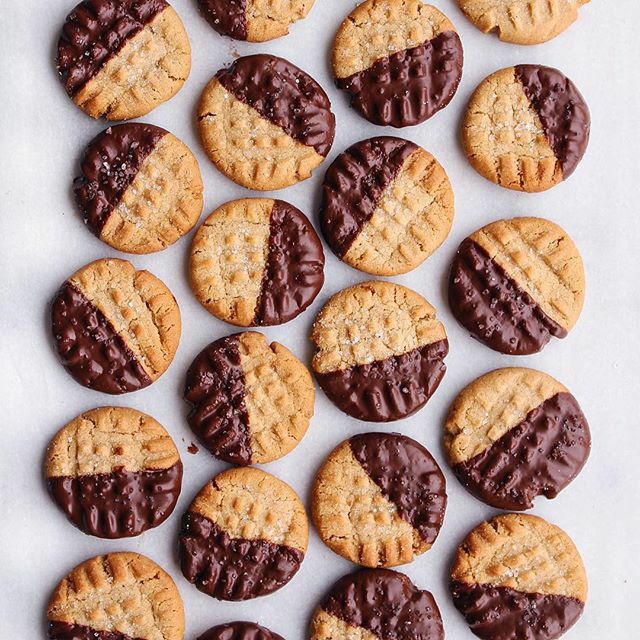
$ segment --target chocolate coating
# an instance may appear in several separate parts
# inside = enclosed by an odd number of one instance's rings
[[[319,155],[326,156],[332,145],[335,132],[335,118],[330,109],[330,100],[319,84],[306,73],[286,60],[272,55],[257,54],[239,58],[230,67],[218,71],[216,77],[224,88],[240,100],[253,108],[266,119],[280,127],[292,138],[303,144],[314,148]]]
[[[485,250],[468,237],[461,243],[452,265],[449,283],[449,303],[454,316],[472,335],[491,348],[502,353],[513,355],[526,355],[538,352],[548,343],[551,337],[564,338],[567,334],[566,330],[546,315],[534,300],[489,256]]]
[[[401,419],[419,410],[433,394],[439,385],[446,370],[443,360],[448,352],[448,341],[445,339],[402,354],[367,364],[324,373],[314,372],[320,386],[335,405],[350,416],[369,422],[387,422]]]
[[[344,576],[333,587],[321,607],[326,612],[342,620],[351,626],[363,628],[371,632],[378,638],[386,640],[444,640],[444,631],[442,621],[438,607],[431,593],[417,589],[406,575],[386,569],[360,570],[359,572]]]
[[[410,523],[424,541],[431,545],[437,537],[443,522],[447,500],[445,479],[436,461],[421,444],[410,438],[398,434],[368,433],[352,437],[349,441],[352,454],[381,491],[396,507],[401,518]]]
[[[282,200],[275,200],[270,216],[270,230],[268,256],[254,321],[254,325],[265,326],[282,324],[296,317],[312,303],[324,284],[324,254],[320,239],[306,216],[296,208]]]
[[[284,640],[281,636],[259,625],[249,622],[238,621],[220,625],[214,627],[198,637],[197,640]]]
[[[378,60],[368,69],[336,80],[336,85],[350,94],[352,106],[375,125],[389,125],[397,128],[419,124],[431,117],[437,112],[448,105],[456,92],[462,76],[463,52],[461,40],[456,32],[447,31],[416,47],[403,50]]]
[[[383,136],[371,138],[354,144],[336,158],[326,172],[323,185],[323,200],[321,208],[321,222],[323,235],[336,255],[341,258],[345,255],[365,224],[372,216],[385,190],[399,173],[405,161],[418,147],[413,143],[400,138]]]
[[[73,285],[67,281],[62,285],[53,302],[51,314],[53,335],[56,349],[64,366],[77,382],[89,388],[111,394],[119,394],[138,390],[149,385],[152,381],[132,352],[101,311],[96,307]]]
[[[168,132],[151,124],[133,123],[109,127],[93,139],[88,145],[81,163],[81,175],[74,180],[74,192],[77,203],[87,226],[95,235],[99,236],[111,212],[118,204],[124,193],[135,178],[143,162],[154,149],[162,137]]]
[[[251,540],[240,538],[232,538],[220,527],[200,514],[189,511],[184,516],[179,540],[181,569],[186,579],[204,593],[221,600],[245,600],[272,593],[287,584],[298,570],[305,554],[300,550],[259,539]]]
[[[140,640],[117,631],[111,631],[97,630],[86,626],[59,621],[49,621],[48,626],[48,638],[51,640]]]
[[[553,640],[559,637],[571,627],[582,614],[584,603],[574,598],[558,595],[546,595],[535,593],[525,593],[506,587],[500,587],[483,584],[470,585],[454,580],[450,586],[455,606],[463,615],[475,635],[486,640]]]
[[[245,394],[245,382],[239,354],[239,333],[212,342],[200,352],[187,371],[184,397],[192,406],[187,419],[190,427],[208,451],[218,458],[237,465],[247,465],[251,463],[252,450],[248,424],[248,414],[244,400]]]
[[[515,70],[516,78],[522,83],[525,94],[539,117],[546,136],[553,151],[561,166],[564,179],[571,175],[584,154],[589,141],[590,127],[590,113],[584,98],[573,83],[566,76],[556,69],[539,65],[516,65]]]
[[[85,86],[112,57],[135,35],[154,19],[156,15],[170,5],[164,0],[85,0],[76,6],[67,17],[58,43],[57,68],[68,94],[72,96]]]
[[[548,399],[528,413],[524,421],[510,430],[479,454],[453,467],[456,476],[469,492],[489,505],[506,510],[522,510],[531,508],[535,497],[542,495],[548,498],[555,498],[559,492],[571,482],[583,467],[589,455],[591,438],[587,421],[574,397],[568,393],[560,393]]]
[[[229,36],[238,40],[247,40],[247,35],[246,0],[198,0],[199,9],[201,13],[210,25],[219,33],[225,36]]]

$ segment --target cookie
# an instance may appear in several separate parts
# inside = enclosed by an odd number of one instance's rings
[[[197,160],[186,145],[167,131],[153,125],[138,123],[130,123],[110,127],[93,139],[86,149],[81,164],[81,175],[74,180],[75,198],[85,223],[92,233],[115,249],[126,252],[141,254],[159,251],[174,243],[194,226],[203,208],[203,187]]]
[[[420,264],[440,246],[447,236],[452,224],[454,212],[454,198],[452,188],[445,170],[431,154],[410,141],[393,137],[375,137],[355,143],[334,160],[324,177],[321,221],[323,234],[334,253],[350,266],[374,275],[395,275],[408,272]]]
[[[237,58],[231,66],[220,70],[204,88],[197,112],[199,131],[205,151],[216,167],[224,174],[239,185],[256,190],[271,190],[285,187],[309,178],[312,172],[325,158],[331,149],[335,132],[335,119],[328,96],[317,82],[306,73],[286,60],[266,53]]]
[[[214,477],[195,498],[184,516],[179,540],[181,569],[186,579],[204,593],[220,600],[245,600],[269,594],[281,588],[293,578],[302,563],[308,543],[308,524],[304,506],[295,492],[286,483],[267,473],[252,467],[228,469]]]
[[[198,636],[197,640],[284,640],[281,636],[255,623],[239,621],[215,626],[210,629],[203,634]]]
[[[448,105],[456,92],[462,75],[463,53],[461,41],[451,21],[436,8],[419,0],[366,0],[350,13],[336,33],[332,55],[332,67],[337,86],[349,94],[352,107],[373,124],[406,127],[423,122]]]
[[[407,563],[431,548],[443,523],[447,499],[445,479],[436,461],[421,444],[410,438],[398,434],[369,433],[355,436],[342,443],[330,454],[317,474],[312,495],[312,517],[321,539],[329,548],[352,562],[368,567],[389,567]]]
[[[449,281],[449,302],[454,316],[473,336],[494,350],[511,355],[525,355],[540,352],[552,337],[564,338],[576,323],[583,307],[585,291],[585,278],[582,260],[576,246],[566,232],[557,225],[545,219],[524,217],[494,222],[473,233],[461,243],[452,264]]]
[[[183,640],[185,623],[182,599],[171,577],[160,567],[147,557],[136,553],[116,552],[92,558],[75,567],[57,586],[49,601],[47,610],[48,636],[51,640],[128,640],[134,639],[161,640]]]
[[[481,524],[472,531],[458,549],[452,569],[450,587],[454,604],[464,617],[473,633],[484,640],[552,640],[559,637],[573,625],[583,612],[587,594],[587,579],[580,555],[570,538],[559,528],[538,517],[524,514],[503,514]]]
[[[275,460],[289,453],[300,441],[305,434],[314,411],[315,392],[311,376],[305,366],[285,347],[275,342],[269,344],[262,334],[255,332],[244,332],[216,340],[200,352],[187,371],[184,398],[192,406],[188,416],[189,425],[202,443],[214,456],[236,465],[262,464]]]
[[[312,303],[324,283],[324,255],[321,242],[311,223],[301,211],[284,201],[264,198],[247,199],[229,201],[216,209],[204,222],[193,238],[189,267],[191,286],[197,298],[208,311],[220,319],[232,324],[245,327],[278,325],[292,320]]]
[[[545,191],[565,180],[573,173],[584,154],[588,145],[590,129],[590,114],[586,102],[576,87],[562,72],[550,67],[524,64],[499,70],[483,80],[472,95],[463,121],[462,134],[463,147],[471,165],[482,176],[500,186],[518,191],[535,192]]]
[[[149,385],[162,375],[173,359],[180,339],[181,325],[179,308],[175,299],[164,283],[148,271],[137,271],[129,261],[114,259],[100,259],[81,268],[63,283],[52,302],[51,315],[54,344],[63,365],[77,382],[91,389],[111,394],[119,394],[139,390]]]
[[[431,593],[414,586],[408,577],[401,573],[386,569],[370,569],[359,571],[345,576],[336,582],[325,599],[316,610],[311,623],[310,640],[343,640],[347,639],[370,640],[444,640],[444,630],[440,612]]]
[[[142,116],[169,99],[181,88],[189,74],[191,65],[190,43],[183,25],[177,13],[165,0],[83,0],[67,17],[57,46],[57,69],[66,91],[76,105],[93,118],[104,117],[109,120],[125,120]]]
[[[461,0],[457,0],[460,8],[476,27],[486,33],[495,32],[502,41],[516,44],[529,45],[543,43],[556,37],[577,20],[580,7],[591,0],[529,0]]]
[[[447,368],[443,361],[448,351],[448,342],[444,327],[436,317],[436,311],[423,297],[408,288],[390,282],[370,281],[353,286],[334,295],[319,313],[312,328],[310,337],[315,349],[312,361],[312,367],[320,387],[337,407],[354,418],[372,422],[387,422],[403,418],[419,410],[435,392]]]
[[[563,385],[550,376],[539,371],[523,368],[506,368],[493,371],[475,380],[460,393],[452,405],[444,427],[444,442],[450,465],[463,486],[473,495],[491,506],[506,510],[522,510],[532,508],[535,497],[555,498],[579,473],[589,456],[591,439],[588,423],[576,400]]]

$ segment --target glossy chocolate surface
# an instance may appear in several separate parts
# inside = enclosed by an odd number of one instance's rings
[[[214,627],[198,637],[197,640],[284,640],[281,636],[255,623],[239,621],[220,625]]]
[[[51,640],[142,640],[138,638],[133,638],[127,635],[117,631],[111,631],[97,630],[90,627],[59,621],[49,621],[48,626],[48,638]]]
[[[212,27],[219,33],[225,36],[229,36],[238,40],[247,40],[247,23],[246,12],[247,4],[246,0],[198,0],[199,9],[201,13]]]

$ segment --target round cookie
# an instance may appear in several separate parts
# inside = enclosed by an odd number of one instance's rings
[[[431,593],[417,588],[405,574],[386,569],[368,569],[346,575],[335,583],[327,596],[316,610],[311,621],[310,640],[343,640],[350,638],[361,640],[444,640],[445,634],[439,609]]]
[[[421,443],[400,434],[368,433],[355,436],[342,443],[330,454],[317,474],[312,495],[312,515],[314,523],[323,542],[334,551],[352,562],[368,567],[389,567],[407,563],[431,548],[443,523],[447,500],[445,479],[436,461]]]
[[[541,218],[524,217],[494,222],[473,233],[461,243],[452,264],[449,281],[449,302],[454,316],[473,336],[494,350],[511,355],[525,355],[540,352],[552,337],[564,338],[576,323],[583,307],[585,291],[585,277],[583,263],[576,246],[564,230],[552,222]]]
[[[179,540],[181,569],[186,579],[204,593],[220,600],[245,600],[272,593],[287,584],[297,572],[304,558],[308,542],[308,524],[304,506],[295,492],[286,483],[267,473],[252,467],[228,469],[214,477],[195,498],[184,516]]]
[[[278,459],[294,449],[305,434],[313,414],[315,393],[311,375],[303,364],[285,347],[275,342],[269,344],[262,334],[255,332],[244,332],[216,340],[200,352],[187,371],[184,398],[192,406],[188,416],[189,425],[202,443],[214,456],[236,465],[262,464]]]
[[[257,624],[249,622],[239,621],[215,626],[199,636],[196,640],[284,640],[281,636]]]
[[[130,639],[183,640],[185,623],[182,599],[171,577],[153,561],[143,555],[127,552],[116,552],[92,558],[75,567],[58,585],[51,597],[47,606],[48,636],[51,640],[89,639],[94,640],[126,640]]]
[[[538,517],[524,514],[503,514],[481,524],[472,531],[458,549],[451,573],[450,587],[454,604],[465,618],[472,632],[484,640],[553,640],[559,637],[573,625],[582,613],[587,595],[587,579],[581,558],[571,539],[559,528]]]
[[[189,74],[191,65],[190,43],[183,25],[177,13],[165,0],[83,0],[67,17],[58,43],[57,58],[57,69],[67,92],[76,105],[93,118],[104,117],[109,120],[125,120],[142,116],[170,98],[181,88]]]
[[[452,224],[454,212],[454,196],[448,177],[444,169],[431,154],[410,141],[393,137],[375,137],[355,143],[335,159],[324,176],[321,221],[324,237],[336,255],[350,266],[374,275],[396,275],[406,273],[419,265],[440,246],[447,236]]]
[[[573,173],[584,154],[588,145],[590,129],[590,114],[586,102],[576,87],[566,76],[556,69],[539,65],[518,65],[497,71],[481,82],[472,95],[463,121],[462,134],[463,147],[471,165],[482,176],[500,186],[518,191],[533,192],[545,191],[565,180]]]
[[[183,469],[179,454],[173,441],[162,425],[149,416],[133,409],[117,407],[102,407],[85,412],[64,426],[54,437],[48,446],[45,458],[45,476],[50,496],[73,524],[85,533],[104,538],[119,538],[135,536],[164,522],[172,513],[180,493]]]
[[[230,67],[221,69],[206,86],[202,94],[197,113],[199,130],[205,152],[220,171],[239,185],[256,190],[271,190],[286,187],[309,178],[312,172],[325,158],[331,149],[335,132],[335,118],[331,110],[330,100],[320,85],[306,73],[286,60],[266,53],[237,58]]]
[[[364,0],[344,21],[336,33],[333,47],[332,66],[337,86],[349,94],[352,107],[373,124],[403,127],[421,123],[449,104],[457,90],[462,74],[463,56],[462,43],[451,21],[436,8],[419,0]]]
[[[448,340],[443,326],[436,316],[436,310],[419,294],[398,284],[381,281],[370,281],[353,286],[334,295],[319,313],[312,328],[310,338],[315,348],[312,367],[319,385],[337,407],[354,418],[372,422],[387,422],[403,418],[419,410],[435,392],[447,368],[443,361],[448,351]]]
[[[130,123],[109,127],[90,142],[81,161],[81,175],[74,180],[75,198],[86,225],[96,236],[115,249],[126,252],[141,254],[159,251],[174,243],[194,226],[202,210],[203,202],[203,187],[197,160],[185,144],[164,129],[144,123]]]
[[[457,0],[460,8],[476,27],[486,33],[496,32],[500,40],[516,44],[529,45],[542,43],[554,38],[568,28],[578,17],[578,10],[591,0],[529,0]]]
[[[536,497],[554,498],[577,476],[589,456],[591,439],[588,423],[576,400],[563,385],[547,374],[527,368],[503,368],[483,375],[465,388],[454,401],[445,424],[444,442],[450,465],[463,486],[473,495],[491,506],[506,510],[522,510],[531,508]]]
[[[64,282],[53,300],[51,311],[52,329],[55,346],[63,365],[76,381],[89,388],[111,394],[120,394],[138,390],[149,385],[162,375],[173,359],[179,342],[181,329],[180,312],[176,300],[163,282],[147,271],[137,271],[129,261],[115,259],[101,259],[84,266]]]
[[[225,203],[213,212],[199,228],[193,240],[189,265],[191,286],[197,298],[208,311],[220,319],[232,324],[245,327],[278,325],[292,320],[312,303],[324,283],[324,255],[321,242],[311,223],[303,213],[287,202],[264,198],[246,198]]]

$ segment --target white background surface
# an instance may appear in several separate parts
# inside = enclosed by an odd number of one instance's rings
[[[579,478],[552,503],[541,499],[533,511],[559,525],[573,537],[583,556],[590,579],[590,595],[583,617],[567,639],[638,638],[636,610],[640,596],[637,538],[640,525],[638,490],[638,366],[640,351],[638,160],[640,142],[638,85],[640,4],[635,0],[594,1],[582,9],[580,21],[553,42],[529,48],[505,44],[474,29],[451,0],[434,0],[459,29],[465,50],[464,78],[452,105],[424,124],[399,132],[434,153],[448,171],[456,193],[456,218],[447,242],[425,264],[397,281],[416,289],[436,306],[449,334],[448,371],[437,394],[419,414],[389,426],[423,442],[439,460],[447,475],[449,503],[444,526],[433,549],[403,569],[420,587],[432,590],[441,608],[448,640],[473,638],[450,601],[446,587],[453,550],[468,530],[495,512],[465,493],[446,467],[440,443],[441,425],[448,406],[460,389],[477,376],[502,365],[535,366],[555,376],[575,393],[590,421],[594,442],[591,458]],[[182,342],[172,366],[158,382],[138,393],[113,398],[81,387],[61,368],[51,346],[47,305],[63,280],[86,262],[117,254],[84,229],[69,190],[83,146],[107,125],[93,121],[70,103],[54,71],[55,41],[74,0],[1,0],[0,189],[1,361],[2,416],[0,454],[0,640],[34,640],[45,637],[44,610],[49,594],[61,577],[85,558],[112,550],[134,550],[149,555],[172,574],[185,600],[188,640],[214,624],[237,619],[257,620],[290,640],[303,640],[313,607],[337,578],[356,567],[326,549],[312,530],[308,554],[295,580],[274,595],[245,603],[221,603],[202,594],[184,580],[177,565],[176,538],[180,516],[202,484],[225,466],[203,451],[193,456],[186,451],[192,437],[185,421],[186,407],[180,396],[186,367],[203,346],[233,330],[200,307],[188,288],[185,271],[190,235],[162,253],[131,259],[138,268],[148,268],[168,284],[180,303],[183,321]],[[535,215],[550,217],[569,232],[582,252],[587,272],[587,303],[578,325],[564,341],[554,340],[540,355],[518,359],[503,356],[472,340],[453,319],[446,305],[445,287],[447,267],[460,240],[478,227],[502,216]],[[67,421],[85,410],[108,403],[135,407],[156,417],[167,427],[181,450],[186,478],[178,507],[169,522],[135,540],[107,541],[86,536],[71,526],[49,500],[42,479],[42,455],[50,437]],[[481,178],[467,165],[458,140],[459,121],[470,93],[481,79],[502,66],[528,62],[548,64],[562,69],[579,87],[592,109],[592,139],[585,157],[571,180],[546,193],[531,195],[504,191]],[[219,174],[202,153],[192,118],[200,91],[215,71],[232,60],[233,53],[270,52],[286,57],[312,74],[329,93],[337,116],[337,136],[329,161],[357,139],[395,131],[374,127],[351,110],[331,81],[328,58],[333,32],[355,3],[343,0],[318,0],[308,19],[295,25],[289,37],[260,45],[233,42],[216,34],[197,13],[195,0],[173,0],[192,41],[193,70],[182,92],[143,119],[168,129],[189,144],[200,160],[205,188],[205,215],[226,200],[249,194]],[[266,469],[292,484],[307,503],[314,472],[333,446],[354,433],[378,429],[344,416],[318,391],[315,416],[307,435],[296,451]],[[327,248],[326,284],[311,309],[286,326],[264,330],[268,338],[283,342],[305,361],[311,357],[307,334],[318,308],[337,290],[367,278],[338,261]],[[328,161],[309,181],[276,193],[305,211],[317,223],[319,185]]]

